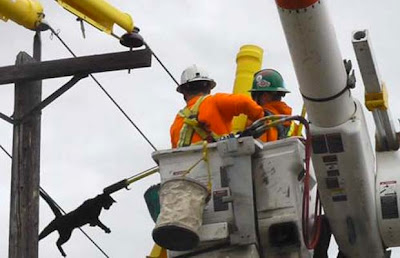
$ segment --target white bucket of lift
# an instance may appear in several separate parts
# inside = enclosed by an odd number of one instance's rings
[[[199,242],[199,236],[198,232],[202,224],[203,209],[209,198],[209,193],[206,187],[198,182],[190,178],[181,177],[179,178],[173,178],[168,180],[163,183],[160,189],[160,202],[161,210],[157,220],[156,225],[152,233],[154,241],[160,246],[169,250],[180,251],[190,250],[197,246]]]

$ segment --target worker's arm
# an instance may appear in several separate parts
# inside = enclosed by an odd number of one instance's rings
[[[178,114],[170,128],[171,144],[172,148],[176,148],[179,140],[180,135],[180,131],[183,125],[183,119]]]
[[[219,93],[212,96],[215,100],[216,105],[221,114],[228,120],[232,119],[233,117],[238,115],[243,114],[247,115],[250,120],[254,121],[264,116],[264,112],[262,107],[260,106],[248,96],[237,94],[229,94]]]

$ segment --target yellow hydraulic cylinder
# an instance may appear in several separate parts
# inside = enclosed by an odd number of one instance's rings
[[[10,19],[18,24],[23,26],[28,29],[35,30],[42,20],[44,16],[43,12],[43,8],[41,4],[36,0],[0,0],[0,19],[6,22]]]
[[[134,26],[133,20],[130,15],[122,12],[104,0],[56,0],[61,6],[75,15],[89,23],[100,30],[112,35],[113,29],[113,25],[116,24],[118,25],[129,33],[133,32]]]
[[[236,74],[233,91],[234,94],[243,94],[250,95],[249,90],[251,89],[253,80],[254,74],[261,69],[262,62],[263,58],[263,49],[257,46],[253,45],[243,45],[237,55],[236,60],[237,65]],[[232,125],[232,132],[235,133],[239,131],[243,131],[246,127],[247,121],[247,116],[243,114],[233,118]]]

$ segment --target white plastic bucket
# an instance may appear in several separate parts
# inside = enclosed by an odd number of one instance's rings
[[[157,220],[156,225],[152,233],[154,241],[160,246],[169,250],[180,251],[190,250],[197,246],[199,242],[199,237],[198,232],[202,224],[202,220],[203,210],[208,199],[209,193],[206,187],[193,179],[181,177],[179,178],[173,178],[166,181],[161,185],[160,192],[160,200],[161,210]]]

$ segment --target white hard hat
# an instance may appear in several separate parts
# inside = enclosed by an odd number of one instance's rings
[[[208,81],[211,88],[212,90],[216,85],[215,81],[213,79],[209,78],[207,71],[195,65],[192,65],[184,70],[182,73],[181,78],[181,83],[178,87],[176,91],[181,92],[181,86],[182,86],[188,83],[196,81]]]

